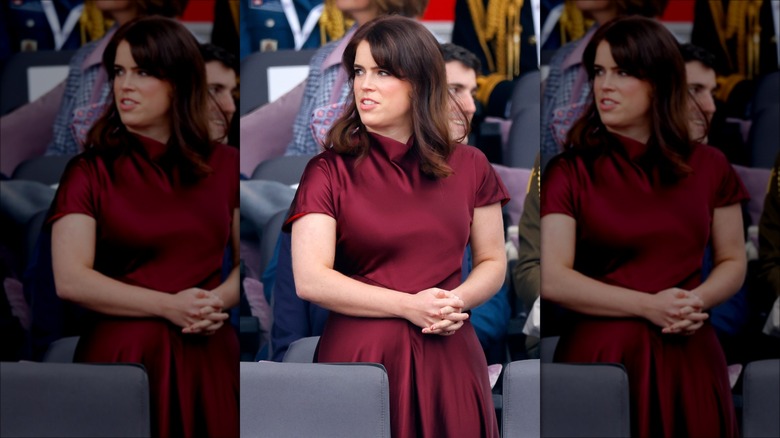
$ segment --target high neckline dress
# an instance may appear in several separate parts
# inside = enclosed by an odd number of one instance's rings
[[[238,207],[238,150],[224,145],[217,145],[207,162],[214,172],[193,185],[180,184],[175,172],[166,172],[161,161],[167,146],[144,136],[137,136],[137,142],[113,159],[90,152],[79,155],[70,162],[63,176],[50,212],[49,224],[68,214],[86,214],[97,221],[94,269],[121,282],[163,292],[174,293],[193,287],[211,290],[221,283],[223,258],[230,238],[233,210]],[[211,336],[181,334],[181,328],[161,318],[125,318],[99,314],[86,333],[81,336],[74,360],[78,362],[131,362],[144,364],[149,378],[153,436],[238,436],[239,345],[235,331],[228,322]]]
[[[455,174],[438,180],[427,177],[419,170],[419,160],[412,138],[405,144],[371,133],[371,147],[367,156],[360,160],[328,150],[313,158],[306,168],[285,227],[287,231],[298,217],[311,213],[323,213],[336,219],[337,237],[334,269],[356,280],[412,294],[433,287],[451,290],[460,284],[462,259],[469,237],[474,208],[508,200],[508,192],[482,153],[477,148],[457,145],[448,162]],[[394,437],[442,437],[446,436],[499,437],[484,353],[469,321],[452,336],[423,335],[420,328],[401,318],[359,318],[331,312],[317,350],[317,362],[375,362],[383,364],[389,373],[391,428]]]
[[[553,213],[565,214],[576,219],[575,270],[598,281],[652,294],[673,287],[689,290],[701,284],[701,269],[705,248],[711,236],[713,209],[741,202],[749,197],[746,190],[723,154],[711,146],[695,145],[687,163],[693,172],[669,187],[658,183],[657,172],[642,165],[648,146],[629,138],[616,136],[616,141],[590,163],[571,150],[554,159],[544,173],[541,216]],[[724,353],[709,321],[692,336],[661,334],[661,328],[644,319],[596,317],[574,314],[559,341],[554,358],[556,362],[611,362],[623,364],[627,369],[630,387],[632,437],[722,437],[739,436]]]

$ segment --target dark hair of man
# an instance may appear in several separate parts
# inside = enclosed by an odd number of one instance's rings
[[[715,63],[716,59],[715,56],[705,49],[690,43],[684,43],[679,46],[680,52],[685,63],[696,61],[699,62],[706,67],[713,70],[715,69]]]
[[[596,51],[601,42],[607,42],[614,62],[630,75],[646,82],[651,86],[649,115],[650,123],[650,136],[648,140],[648,150],[643,161],[648,166],[657,167],[661,182],[665,184],[674,183],[691,171],[686,162],[691,150],[686,115],[688,98],[685,67],[676,40],[664,26],[655,20],[638,16],[630,16],[613,20],[601,26],[596,32],[586,48],[582,59],[592,84],[595,75],[594,66]],[[593,98],[582,117],[574,124],[567,137],[566,147],[586,153],[602,151],[606,145],[615,145],[616,140],[609,134],[599,115]]]
[[[117,48],[122,41],[128,42],[135,63],[149,74],[170,84],[172,91],[170,111],[170,134],[167,151],[163,159],[170,171],[176,167],[183,183],[191,183],[211,172],[206,162],[213,149],[213,145],[209,138],[207,111],[207,89],[205,68],[196,39],[183,25],[174,20],[162,17],[151,16],[136,19],[127,23],[118,29],[105,49],[102,62],[112,84],[115,77],[114,67]],[[109,108],[90,130],[87,140],[87,149],[104,154],[108,157],[114,156],[132,147],[139,147],[138,140],[124,127],[117,109],[112,87]]]
[[[239,68],[237,58],[234,54],[223,48],[214,44],[208,43],[200,44],[200,51],[205,64],[214,61],[218,61],[226,67],[232,69],[237,75],[239,72]]]
[[[453,173],[447,161],[454,147],[451,143],[448,130],[450,107],[456,102],[448,93],[445,68],[439,44],[428,29],[415,20],[398,16],[385,16],[373,20],[359,28],[348,44],[343,56],[342,65],[348,72],[350,84],[354,83],[355,72],[354,68],[357,46],[365,40],[368,44],[373,58],[378,66],[394,76],[411,84],[411,116],[414,139],[414,146],[420,157],[420,168],[424,174],[437,178],[445,177]],[[347,101],[348,106],[329,132],[325,144],[331,144],[336,152],[364,157],[371,147],[368,131],[361,121],[356,105],[353,86]]]
[[[445,64],[453,61],[457,61],[469,68],[473,70],[478,74],[481,70],[481,63],[479,59],[475,54],[459,45],[448,43],[441,44],[442,53]]]

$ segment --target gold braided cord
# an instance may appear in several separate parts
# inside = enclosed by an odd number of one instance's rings
[[[239,0],[228,0],[228,3],[235,30],[240,33],[240,5]]]
[[[710,0],[709,4],[714,26],[718,35],[718,39],[731,67],[744,77],[751,79],[758,74],[760,62],[759,52],[760,48],[760,35],[759,12],[763,0],[749,0],[731,1],[724,12],[722,0]],[[735,41],[736,54],[732,54],[729,50],[728,43],[733,40]],[[736,64],[734,59],[733,55],[736,55]]]
[[[718,76],[716,80],[718,87],[714,92],[715,98],[726,103],[730,94],[737,84],[744,80],[745,76],[737,73],[726,76]]]
[[[319,20],[321,40],[322,44],[339,39],[344,36],[347,30],[354,24],[354,20],[346,18],[342,12],[335,6],[335,0],[326,0],[324,8]]]
[[[522,28],[520,24],[520,13],[524,0],[486,0],[467,0],[467,3],[478,41],[485,55],[488,69],[493,72],[511,77],[520,75],[520,47]]]
[[[586,19],[581,10],[574,4],[572,0],[566,0],[563,11],[559,19],[559,27],[562,45],[568,42],[576,40],[584,36],[587,31],[593,24],[594,20],[590,19]]]
[[[82,44],[99,39],[104,36],[113,24],[113,20],[106,19],[95,4],[94,0],[87,0],[79,20],[81,31],[81,40]]]
[[[475,98],[487,107],[490,96],[497,85],[501,82],[508,79],[507,77],[500,74],[494,73],[487,76],[481,76],[477,78],[477,90]]]

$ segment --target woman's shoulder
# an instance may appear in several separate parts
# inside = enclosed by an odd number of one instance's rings
[[[689,162],[694,167],[701,165],[705,166],[720,165],[728,165],[730,164],[724,152],[717,148],[708,144],[694,143],[691,148],[691,152]]]

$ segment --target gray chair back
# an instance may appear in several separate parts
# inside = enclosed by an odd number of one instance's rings
[[[554,355],[560,336],[551,336],[547,337],[541,337],[539,346],[540,353],[540,359],[542,363],[552,363]]]
[[[542,365],[541,378],[541,419],[541,437],[630,437],[630,410],[628,377],[622,365],[605,363],[591,364],[546,363]]]
[[[73,50],[57,51],[51,50],[30,52],[20,52],[13,55],[3,67],[0,82],[0,115],[4,115],[29,102],[31,89],[35,84],[30,82],[29,70],[38,67],[62,67],[67,68],[72,57],[77,52]]]
[[[282,156],[273,158],[259,163],[253,172],[252,179],[276,181],[288,185],[298,184],[306,166],[312,157],[311,155],[303,155],[301,156]]]
[[[43,357],[42,361],[48,363],[72,363],[77,345],[79,340],[79,336],[73,336],[71,337],[65,337],[57,340],[51,343]]]
[[[14,170],[11,179],[36,181],[48,185],[58,184],[68,163],[73,157],[73,155],[63,155],[61,156],[41,156],[32,158],[24,161],[18,165]]]
[[[503,164],[510,167],[533,168],[536,156],[539,152],[541,118],[540,101],[540,73],[537,69],[526,73],[517,81],[513,94],[511,110],[511,118],[512,122],[506,147],[503,156]]]
[[[0,411],[2,419],[0,423],[0,436],[9,437],[150,437],[149,385],[146,372],[142,366],[134,364],[68,364],[64,363],[4,362],[0,365]]]
[[[273,437],[277,438],[298,437],[338,438],[347,437],[390,437],[389,390],[387,374],[383,366],[376,364],[311,364],[264,362],[240,362],[241,383],[240,398],[240,431],[242,437]]]
[[[291,343],[283,358],[283,362],[290,363],[312,363],[314,360],[314,354],[320,338],[320,336],[313,336],[311,337],[301,338]]]
[[[239,111],[241,116],[269,102],[269,86],[270,86],[268,70],[273,67],[296,66],[308,66],[310,60],[316,49],[294,51],[288,50],[270,52],[259,52],[251,54],[242,60],[240,68],[241,78],[252,78],[252,86],[241,90],[241,98]]]
[[[273,257],[279,237],[281,232],[281,228],[288,214],[288,210],[285,209],[274,214],[266,223],[263,227],[260,245],[260,261],[259,272],[264,272],[269,263]]]
[[[743,437],[780,437],[780,359],[767,359],[748,363],[745,368],[743,386]]]
[[[531,359],[511,362],[505,367],[503,379],[502,435],[506,437],[525,438],[536,438],[540,436],[540,361],[536,359]]]
[[[750,128],[748,139],[748,143],[751,158],[750,167],[759,168],[771,169],[775,161],[779,149],[780,141],[780,111],[780,104],[766,104],[760,111],[753,115],[753,121]]]

